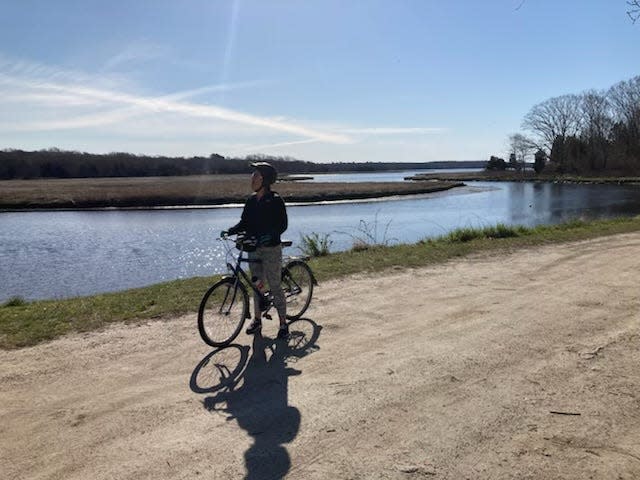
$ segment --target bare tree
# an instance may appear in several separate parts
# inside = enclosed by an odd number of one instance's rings
[[[582,115],[582,133],[585,138],[604,138],[608,136],[612,123],[611,109],[609,100],[606,93],[594,90],[590,90],[583,93],[580,97],[580,107]]]
[[[629,8],[626,12],[634,24],[640,17],[640,0],[627,0],[627,4]],[[526,0],[522,0],[519,5],[514,9],[517,11],[522,7]]]
[[[522,127],[537,136],[538,140],[537,145],[548,152],[550,152],[554,141],[558,136],[566,137],[572,135],[576,135],[580,130],[582,119],[580,112],[580,97],[576,95],[570,94],[551,98],[534,106],[523,119]]]
[[[633,23],[635,23],[639,18],[640,20],[640,0],[630,0],[626,2],[629,7],[629,10],[627,10],[627,15],[629,16]]]
[[[640,109],[640,75],[629,80],[620,82],[611,87],[608,93],[608,97],[613,108],[614,120],[627,123],[631,127],[640,127],[637,123],[639,119]]]
[[[509,135],[510,159],[511,162],[515,161],[516,167],[524,172],[526,165],[526,159],[531,153],[537,149],[536,145],[531,139],[520,133]]]
[[[615,146],[614,156],[617,168],[629,170],[636,170],[640,164],[640,75],[627,81],[620,82],[612,87],[607,94],[611,103],[613,116],[612,140]]]
[[[593,171],[606,169],[607,165],[607,152],[608,142],[613,125],[611,106],[608,97],[605,93],[594,90],[590,90],[582,94],[580,103],[583,120],[582,127],[581,138],[588,147],[588,153],[587,158],[589,170]]]
[[[634,78],[617,83],[606,91],[591,90],[577,95],[566,95],[549,99],[534,106],[525,117],[522,124],[523,128],[533,133],[538,146],[549,155],[551,166],[559,172],[585,172],[610,171],[637,173],[640,168],[640,75]],[[518,156],[528,155],[530,150],[522,139],[516,136],[510,136],[512,152],[520,152]],[[516,158],[516,153],[512,153],[514,166],[522,160]]]

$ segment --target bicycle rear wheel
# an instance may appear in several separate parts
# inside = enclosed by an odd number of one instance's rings
[[[312,273],[310,267],[304,262],[300,260],[293,260],[285,265],[282,270],[282,286],[286,300],[287,318],[293,320],[300,318],[308,308],[312,297],[314,282]]]
[[[213,285],[205,294],[200,305],[198,315],[198,329],[204,342],[215,347],[228,345],[239,333],[249,310],[248,294],[244,285],[235,279],[231,278],[225,278]]]

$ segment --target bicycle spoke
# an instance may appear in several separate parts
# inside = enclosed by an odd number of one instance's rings
[[[303,262],[299,260],[294,260],[286,265],[283,270],[283,276],[282,283],[287,305],[287,317],[290,319],[295,319],[300,317],[305,312],[309,305],[311,299],[313,288],[313,280],[311,272],[308,266]]]
[[[204,341],[213,346],[218,346],[230,343],[238,334],[244,321],[248,307],[248,296],[245,289],[240,283],[227,279],[219,282],[208,291],[201,303],[198,315],[198,325],[200,333]]]

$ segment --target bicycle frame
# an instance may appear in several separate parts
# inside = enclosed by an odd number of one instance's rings
[[[241,263],[260,263],[261,259],[251,259],[244,255],[245,251],[242,246],[248,243],[249,246],[254,246],[253,242],[241,235],[237,235],[235,241],[227,236],[220,239],[225,241],[225,246],[227,257],[235,258],[235,264],[231,262],[226,262],[227,269],[231,273],[224,277],[234,279],[233,296],[230,301],[235,301],[235,296],[238,290],[238,284],[243,281],[260,300],[258,307],[267,319],[271,318],[268,312],[274,306],[272,297],[260,291],[242,267]],[[287,274],[286,280],[290,288],[285,295],[286,299],[297,295],[303,290],[294,278]],[[283,257],[282,271],[284,280],[285,265],[296,260],[305,261],[309,257],[291,256]],[[234,241],[236,247],[239,251],[237,257],[232,251],[232,247],[228,243]],[[317,286],[317,281],[314,277],[313,272],[309,271],[312,283]],[[291,246],[292,241],[282,241],[283,247]],[[227,303],[227,297],[225,296],[223,304]],[[248,318],[251,316],[247,312]]]
[[[243,279],[253,292],[259,297],[265,298],[267,304],[260,305],[262,311],[268,318],[268,312],[273,305],[269,299],[258,289],[242,267],[241,263],[261,263],[261,259],[250,259],[248,257],[243,257],[244,252],[241,248],[235,261],[235,265],[229,262],[226,263],[227,268],[231,273],[231,275],[227,275],[226,278],[233,278],[235,282],[234,285],[234,296],[231,301],[235,300],[235,296],[238,289],[237,288],[238,283]],[[245,238],[238,236],[235,243],[242,242]],[[231,254],[231,250],[225,243],[225,248],[227,248],[227,254]],[[226,297],[223,302],[223,305],[226,301]],[[228,238],[222,239],[227,241]]]

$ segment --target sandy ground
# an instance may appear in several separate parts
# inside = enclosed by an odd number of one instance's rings
[[[570,244],[532,248],[504,256],[479,255],[432,268],[392,271],[374,278],[364,275],[319,285],[306,319],[294,323],[290,342],[273,342],[276,324],[266,324],[263,337],[254,340],[242,333],[235,346],[212,351],[198,337],[194,315],[140,326],[117,326],[101,332],[72,336],[32,348],[0,352],[0,469],[3,479],[420,479],[640,479],[640,355],[638,350],[640,318],[640,233]]]

